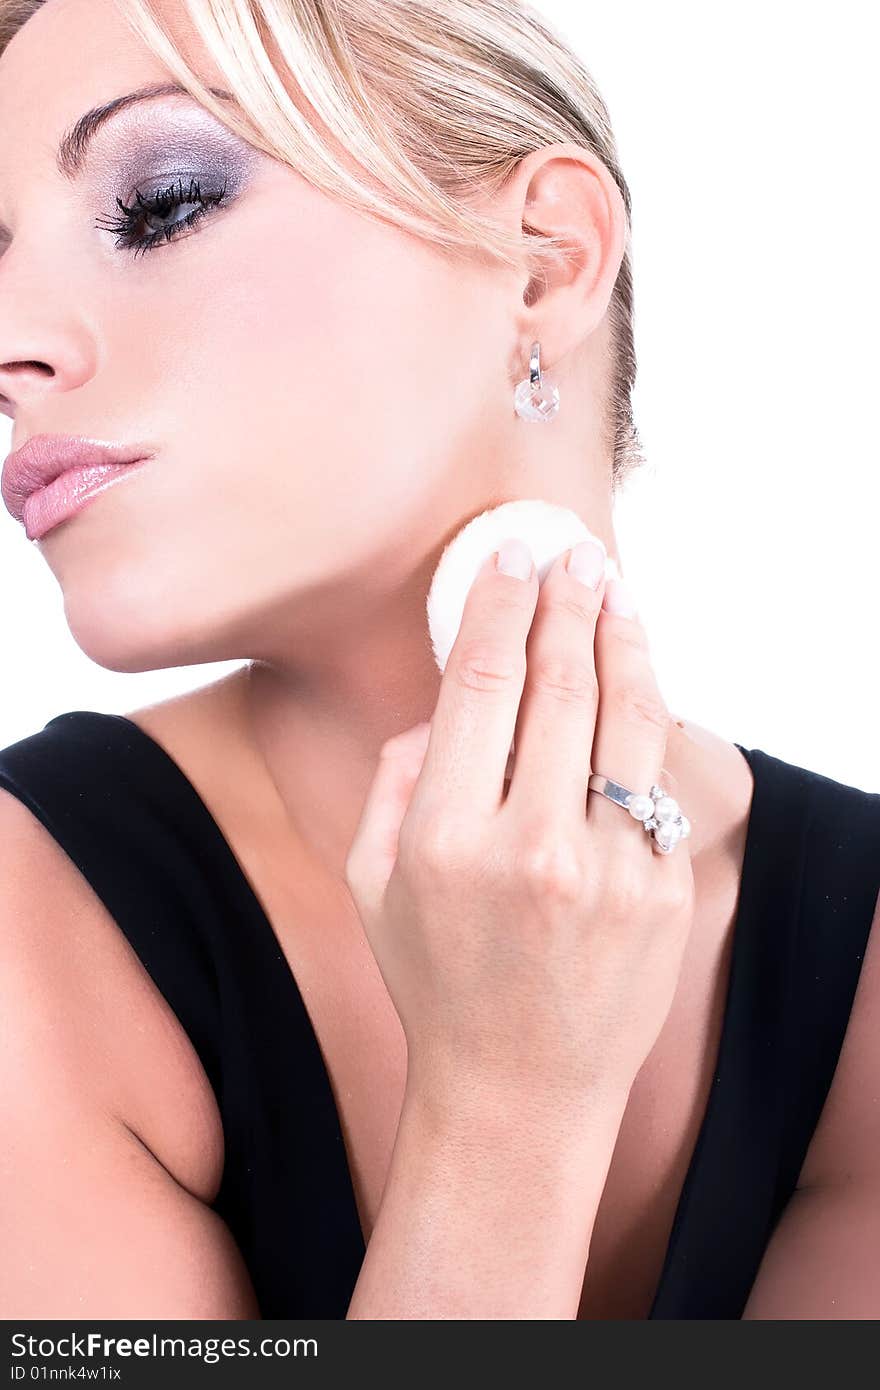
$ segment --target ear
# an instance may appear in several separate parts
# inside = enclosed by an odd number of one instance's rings
[[[535,264],[533,275],[526,272],[516,280],[515,329],[518,336],[516,367],[518,371],[532,341],[541,340],[543,361],[549,368],[591,334],[605,316],[626,247],[628,224],[622,194],[604,162],[589,150],[573,143],[558,143],[533,152],[522,159],[502,192],[503,216],[511,225],[520,225],[525,240],[534,232],[563,237],[562,251]]]

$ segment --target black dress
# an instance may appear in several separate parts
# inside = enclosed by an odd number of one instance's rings
[[[271,924],[213,816],[183,771],[161,745],[125,716],[74,709],[50,719],[43,729],[0,750],[0,785],[25,803],[77,866],[126,936],[193,1043],[215,1092],[225,1135],[225,1169],[213,1208],[225,1219],[245,1258],[263,1317],[344,1319],[365,1252],[340,1124],[322,1053],[298,988]],[[709,1098],[683,1188],[650,1318],[740,1318],[769,1237],[794,1187],[835,1070],[853,1001],[880,884],[880,793],[869,793],[738,744],[756,779],[748,826],[722,1035]]]

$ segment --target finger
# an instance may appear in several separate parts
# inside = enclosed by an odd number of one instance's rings
[[[542,583],[527,644],[527,674],[516,727],[514,765],[506,806],[546,823],[553,820],[583,821],[598,702],[598,686],[594,650],[595,630],[604,591],[605,549],[601,543],[592,546],[593,567],[589,575],[596,587],[577,579],[567,566],[570,549],[557,557]]]
[[[647,634],[633,606],[626,607],[627,590],[614,578],[608,581],[595,635],[595,655],[599,686],[599,704],[592,756],[592,771],[607,776],[636,794],[649,794],[651,786],[660,782],[671,718],[660,691],[649,653]],[[626,810],[600,794],[591,793],[587,803],[587,822],[606,827],[611,834],[630,836],[635,852],[670,861],[676,855],[658,855],[640,821],[630,816]]]
[[[525,546],[530,573],[526,580],[495,570],[496,551],[483,563],[468,593],[460,626],[442,677],[423,772],[413,799],[428,815],[438,805],[446,816],[496,813],[503,800],[504,776],[526,672],[526,641],[538,594],[537,571]]]
[[[372,914],[380,905],[397,857],[400,828],[411,800],[414,787],[420,774],[431,727],[429,722],[418,724],[385,742],[380,751],[378,764],[363,807],[360,821],[345,862],[345,877],[361,916]]]

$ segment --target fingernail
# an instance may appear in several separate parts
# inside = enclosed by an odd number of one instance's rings
[[[529,546],[519,538],[511,538],[504,541],[497,552],[497,571],[527,581],[531,576],[532,570],[532,556]]]
[[[567,566],[568,571],[573,577],[595,590],[598,586],[605,569],[606,552],[601,544],[593,538],[588,538],[575,545],[571,550]]]
[[[605,589],[603,600],[603,607],[611,614],[627,617],[634,617],[637,610],[629,587],[621,578],[609,577]]]

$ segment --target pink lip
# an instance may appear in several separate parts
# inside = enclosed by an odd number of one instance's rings
[[[156,451],[149,445],[120,445],[78,436],[42,434],[34,436],[7,457],[3,469],[0,490],[7,509],[16,520],[27,522],[26,509],[39,529],[27,524],[29,537],[33,539],[63,518],[61,514],[53,519],[55,504],[50,509],[48,502],[64,506],[64,515],[68,515],[72,504],[78,505],[97,490],[103,491],[112,477],[119,476],[124,472],[119,466],[144,461]],[[62,490],[56,482],[64,476],[69,486]]]
[[[64,472],[47,485],[36,489],[24,500],[23,517],[28,539],[36,540],[79,511],[93,498],[125,478],[136,474],[146,459],[123,464],[101,465],[70,469]]]

